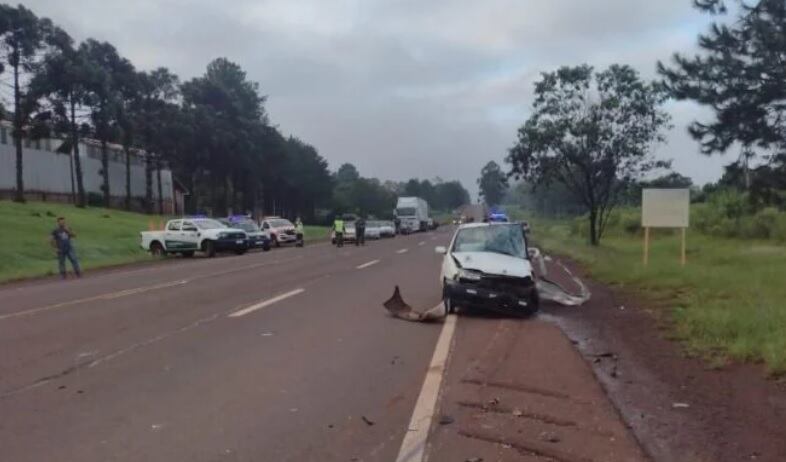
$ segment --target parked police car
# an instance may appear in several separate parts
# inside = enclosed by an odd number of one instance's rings
[[[248,248],[248,235],[241,229],[230,227],[216,220],[200,217],[168,220],[164,231],[145,231],[140,233],[140,246],[154,255],[161,256],[172,253],[180,254],[186,257],[192,257],[196,251],[205,252],[208,257],[213,257],[218,252],[233,252],[240,255],[246,252]]]
[[[247,216],[244,215],[232,216],[219,220],[229,227],[244,230],[248,238],[247,246],[249,250],[254,249],[261,249],[268,252],[271,248],[271,239],[269,231],[261,229],[254,220]]]

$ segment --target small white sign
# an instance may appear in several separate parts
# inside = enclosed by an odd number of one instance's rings
[[[642,227],[649,228],[687,228],[689,224],[690,194],[689,189],[644,189],[642,200]]]

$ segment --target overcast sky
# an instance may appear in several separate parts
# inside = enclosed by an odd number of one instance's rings
[[[239,63],[268,96],[268,113],[284,134],[293,134],[314,145],[335,170],[343,162],[355,163],[362,175],[402,181],[410,177],[460,179],[475,196],[478,172],[489,159],[502,162],[530,108],[533,85],[540,73],[565,65],[588,63],[600,68],[616,62],[632,64],[646,77],[655,78],[655,61],[669,58],[673,52],[694,50],[697,34],[705,29],[710,19],[691,8],[691,0],[230,0],[79,0],[38,0],[22,2],[41,16],[48,16],[78,40],[90,37],[111,42],[140,69],[167,66],[185,79],[202,74],[208,61],[221,55]],[[673,103],[668,106],[674,118],[668,144],[657,149],[660,156],[673,159],[675,169],[701,183],[718,179],[730,157],[703,157],[685,131],[686,124],[701,114],[701,110],[688,103]]]

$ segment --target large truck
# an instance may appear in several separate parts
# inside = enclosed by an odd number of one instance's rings
[[[395,215],[399,222],[399,229],[403,234],[414,232],[427,231],[429,219],[429,207],[427,202],[421,198],[417,197],[399,197],[397,203],[395,211]]]

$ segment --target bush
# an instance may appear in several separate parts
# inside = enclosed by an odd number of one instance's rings
[[[777,218],[773,226],[771,237],[773,239],[786,244],[786,213],[780,213]]]

